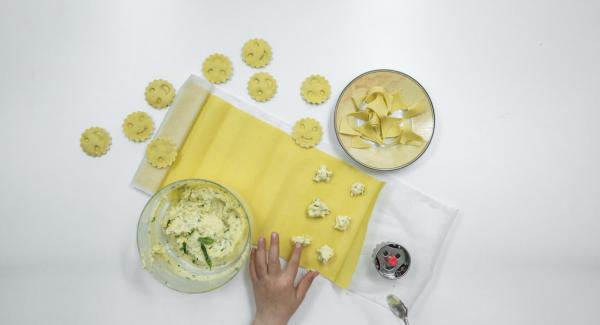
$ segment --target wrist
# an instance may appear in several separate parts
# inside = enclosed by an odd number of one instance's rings
[[[278,319],[272,315],[265,315],[258,313],[257,313],[252,323],[252,325],[287,325],[287,321]]]

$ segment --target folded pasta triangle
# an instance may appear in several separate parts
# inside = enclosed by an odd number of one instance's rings
[[[361,137],[363,137],[379,144],[383,144],[383,138],[382,138],[378,127],[373,127],[367,124],[364,124],[355,129],[363,136]]]
[[[375,112],[378,116],[380,118],[387,117],[390,112],[386,103],[384,99],[384,96],[380,95],[378,95],[374,100],[368,103],[366,107],[371,110]]]
[[[373,127],[380,125],[382,119],[376,114],[372,113],[371,115],[370,113],[369,121],[368,119],[367,124]]]
[[[360,112],[356,112],[348,114],[347,116],[353,117],[355,118],[366,122],[367,121],[370,119],[371,113],[368,111],[358,111]]]
[[[392,138],[400,136],[402,132],[402,128],[400,127],[400,123],[401,123],[403,119],[401,118],[397,118],[389,117],[387,118],[382,120],[381,125],[381,129],[383,138]]]
[[[340,134],[351,135],[360,135],[360,133],[359,132],[355,130],[356,124],[355,117],[347,115],[341,119],[339,127],[339,132]]]
[[[400,137],[399,142],[402,144],[411,145],[418,146],[416,145],[421,145],[424,141],[424,139],[419,135],[414,132],[412,128],[412,122],[409,120],[405,120],[402,127],[402,133]]]
[[[382,96],[386,106],[386,107],[390,108],[392,103],[392,96],[388,93],[384,87],[379,86],[375,86],[375,87],[370,88],[365,97],[364,100],[366,103],[370,103],[376,99],[378,97]]]
[[[364,96],[360,95],[355,95],[351,97],[353,103],[356,111],[358,111],[362,110],[362,106],[364,98]]]
[[[406,110],[408,107],[408,105],[402,100],[400,95],[400,91],[397,91],[392,95],[393,97],[391,108],[391,112],[393,112],[399,110]]]
[[[405,108],[403,116],[406,118],[411,118],[419,115],[423,113],[425,109],[425,107],[419,103],[415,103]]]
[[[370,148],[371,146],[368,142],[364,141],[360,136],[353,136],[352,138],[351,145],[353,148],[362,149]]]

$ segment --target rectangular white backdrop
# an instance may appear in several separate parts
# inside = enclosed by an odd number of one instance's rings
[[[139,110],[150,113],[158,124],[166,112],[149,108],[142,95],[148,81],[162,77],[180,86],[190,73],[199,73],[204,57],[218,51],[234,60],[234,77],[222,87],[246,98],[246,80],[255,71],[244,65],[239,55],[244,41],[254,37],[266,38],[273,47],[274,59],[265,70],[278,79],[278,94],[263,107],[290,122],[307,115],[328,122],[337,95],[354,76],[374,68],[391,68],[410,74],[426,87],[436,108],[436,129],[432,145],[420,160],[408,168],[394,172],[403,181],[452,206],[462,208],[439,274],[411,318],[412,324],[596,324],[600,287],[600,169],[600,103],[599,1],[258,1],[75,1],[1,1],[0,20],[0,128],[0,181],[0,323],[5,324],[201,324],[244,324],[250,321],[253,305],[251,294],[239,284],[247,279],[246,271],[221,290],[203,295],[184,295],[165,289],[140,268],[135,245],[136,221],[147,197],[128,186],[146,146],[126,141],[119,128],[128,113]],[[296,324],[321,324],[329,322],[352,324],[393,324],[391,314],[363,299],[326,290],[320,278],[291,323]],[[333,96],[325,105],[315,107],[305,104],[298,94],[301,81],[312,72],[325,75],[331,83]],[[114,138],[108,155],[94,160],[80,151],[79,134],[92,124],[106,128]],[[222,301],[225,294],[238,298]]]

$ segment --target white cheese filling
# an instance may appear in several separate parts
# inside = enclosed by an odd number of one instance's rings
[[[366,188],[364,184],[359,182],[354,182],[356,183],[352,184],[350,192],[351,196],[360,196],[364,194],[366,190]]]
[[[315,198],[308,207],[307,210],[308,216],[314,218],[321,218],[329,214],[331,212],[330,211],[326,204],[318,198]]]
[[[321,165],[314,175],[313,180],[315,182],[329,182],[331,179],[333,175],[333,171],[329,170],[326,165]]]
[[[244,244],[244,233],[246,229],[246,224],[242,219],[242,214],[240,205],[236,198],[230,194],[217,189],[203,187],[199,188],[190,187],[182,190],[178,198],[168,209],[165,216],[161,221],[161,228],[167,239],[167,245],[180,257],[196,265],[207,267],[228,263],[231,258],[237,254],[237,248]],[[164,253],[164,249],[159,243],[152,249],[154,258],[160,258]]]
[[[350,224],[351,218],[352,217],[340,215],[336,217],[335,222],[334,228],[338,230],[343,231],[347,230]]]
[[[296,236],[292,236],[291,239],[290,239],[293,244],[299,244],[305,247],[310,245],[312,241],[312,237],[308,235],[298,235]]]
[[[334,255],[334,251],[331,247],[327,245],[324,245],[317,249],[317,259],[322,263],[327,263]]]

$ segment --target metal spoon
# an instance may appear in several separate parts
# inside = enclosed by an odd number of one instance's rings
[[[406,325],[409,325],[408,318],[407,319],[408,311],[408,310],[405,304],[396,296],[392,294],[391,294],[387,296],[387,302],[390,309],[394,315],[403,320]]]

